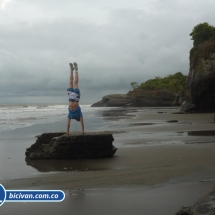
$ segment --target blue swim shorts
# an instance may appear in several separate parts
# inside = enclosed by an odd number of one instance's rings
[[[73,101],[79,102],[80,98],[80,90],[77,88],[69,88],[68,87],[67,92],[69,99],[70,102]]]
[[[78,108],[77,106],[76,110],[70,110],[70,108],[68,108],[69,113],[68,116],[69,119],[73,119],[80,120],[81,117],[83,117],[83,114],[82,114],[80,106],[78,104]]]

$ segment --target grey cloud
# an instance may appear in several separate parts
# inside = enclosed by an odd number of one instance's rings
[[[130,1],[125,1],[121,8],[118,0],[115,7],[110,2],[103,5],[96,0],[92,1],[97,3],[94,9],[86,0],[78,1],[65,1],[60,6],[57,1],[28,1],[20,0],[21,4],[27,8],[18,8],[18,11],[46,9],[48,15],[53,14],[49,19],[38,13],[39,18],[34,20],[28,14],[25,20],[18,20],[5,25],[0,21],[0,95],[1,101],[9,97],[23,99],[23,101],[32,97],[43,100],[45,96],[61,101],[65,99],[64,95],[69,82],[69,62],[77,61],[79,65],[80,84],[83,102],[94,102],[106,94],[127,92],[130,88],[129,83],[133,81],[143,82],[156,76],[163,76],[180,71],[187,75],[189,67],[189,51],[192,46],[189,34],[196,24],[206,21],[213,25],[213,10],[215,3],[208,0],[203,2],[194,0],[186,1],[159,1],[155,0],[150,2],[134,1],[139,8],[132,5],[129,10]],[[87,20],[91,11],[96,8],[101,8],[107,15],[103,24]],[[72,17],[68,15],[72,7],[80,13],[80,17]],[[59,11],[54,13],[58,7],[65,10],[65,15]],[[78,8],[85,3],[84,9]],[[94,16],[99,18],[100,12]],[[89,11],[85,11],[88,4]],[[4,16],[0,14],[1,21]],[[86,16],[82,15],[86,12]]]

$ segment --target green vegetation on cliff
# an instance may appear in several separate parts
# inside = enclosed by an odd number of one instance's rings
[[[190,39],[194,41],[194,46],[199,44],[205,41],[210,39],[211,38],[215,37],[215,27],[211,25],[210,25],[206,22],[202,23],[201,23],[195,26],[190,34],[190,35],[192,38]]]
[[[210,60],[209,61],[214,57],[212,57],[215,52],[215,27],[206,23],[202,23],[196,26],[195,26],[191,34],[190,35],[194,41],[194,45],[192,49],[190,51],[190,64],[192,68],[193,71],[193,69],[197,70],[196,66],[198,65],[198,70],[200,70],[204,71],[204,61]],[[204,60],[203,62],[202,60],[203,58]]]
[[[186,76],[185,76],[180,72],[178,72],[173,75],[168,75],[168,76],[163,78],[159,77],[155,77],[154,79],[150,79],[146,81],[147,82],[141,84],[137,89],[146,90],[164,89],[168,90],[174,93],[180,93],[185,86],[186,84]]]

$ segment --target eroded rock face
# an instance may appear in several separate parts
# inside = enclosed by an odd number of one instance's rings
[[[131,106],[135,106],[140,107],[144,106],[147,107],[162,107],[173,106],[173,103],[175,99],[176,95],[168,90],[162,89],[147,90],[135,89],[137,90],[129,91],[127,95],[133,98],[133,102]]]
[[[186,88],[185,89],[181,96],[181,111],[185,112],[194,111],[208,112],[215,111],[215,39],[210,39],[210,40],[193,47],[190,52],[190,68],[187,80]]]
[[[196,215],[211,215],[215,214],[215,190],[214,188],[211,192],[199,200],[192,206],[191,210],[191,214]]]
[[[144,106],[149,107],[164,106],[162,107],[169,106],[173,106],[173,103],[175,99],[175,94],[167,90],[140,90],[136,89],[132,91],[130,91],[126,94],[116,94],[105,96],[102,99],[102,100],[92,105],[92,107],[142,107]]]
[[[56,133],[45,133],[39,136],[36,142],[31,147],[27,149],[25,154],[28,159],[66,159],[89,158],[103,158],[110,157],[114,155],[117,149],[112,145],[114,139],[111,133],[103,132],[90,132],[84,135],[78,133],[74,133],[67,135],[63,132]]]
[[[175,215],[214,215],[215,213],[215,187],[210,193],[206,195],[195,203],[192,207],[182,207],[182,209]]]
[[[133,101],[132,100],[132,99],[125,94],[111,94],[113,95],[108,95],[103,97],[102,100],[97,102],[92,105],[92,107],[121,107],[126,106]]]

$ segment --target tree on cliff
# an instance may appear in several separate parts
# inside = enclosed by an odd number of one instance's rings
[[[131,82],[130,84],[133,90],[134,89],[135,89],[139,86],[137,82]]]
[[[179,94],[185,86],[186,84],[186,76],[185,76],[180,72],[178,72],[172,75],[169,75],[163,78],[162,78],[158,76],[153,79],[150,79],[146,81],[147,82],[141,84],[137,89],[147,90],[151,90],[164,89],[171,91],[171,92]]]
[[[215,27],[211,25],[210,25],[207,22],[201,23],[195,26],[190,34],[190,35],[192,38],[190,39],[194,41],[194,45],[196,45],[205,41],[213,37],[215,37]]]

